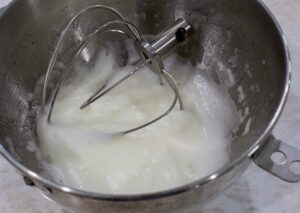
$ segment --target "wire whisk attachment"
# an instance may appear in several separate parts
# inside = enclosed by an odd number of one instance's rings
[[[135,49],[140,57],[140,60],[138,60],[136,68],[116,82],[108,87],[105,85],[100,88],[90,97],[78,107],[82,110],[95,102],[139,71],[145,66],[147,66],[158,75],[160,83],[163,86],[163,78],[165,80],[172,90],[174,94],[174,98],[168,109],[163,113],[157,117],[143,124],[133,128],[119,132],[116,132],[112,134],[121,135],[136,131],[154,123],[169,114],[174,108],[178,101],[181,111],[183,108],[183,104],[179,94],[177,82],[174,78],[164,67],[163,62],[163,58],[168,54],[179,44],[185,41],[191,31],[191,27],[184,19],[180,18],[167,28],[158,34],[150,41],[143,39],[137,28],[115,9],[114,8],[102,5],[92,5],[81,10],[75,14],[61,33],[57,44],[48,66],[42,92],[42,110],[44,113],[46,109],[47,91],[55,63],[58,55],[59,49],[73,23],[82,15],[93,10],[105,10],[115,15],[118,19],[111,20],[100,26],[85,39],[80,45],[71,61],[62,72],[50,97],[50,105],[47,118],[48,122],[51,122],[51,117],[55,102],[60,89],[78,58],[85,47],[86,47],[93,37],[108,33],[120,34],[131,40],[134,44]]]

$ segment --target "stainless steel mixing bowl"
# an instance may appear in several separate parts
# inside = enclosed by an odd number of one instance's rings
[[[257,0],[92,0],[31,0],[25,1],[15,0],[2,16],[0,22],[0,152],[24,177],[26,184],[39,188],[43,194],[66,208],[79,212],[185,212],[199,209],[205,203],[211,200],[237,179],[253,161],[261,167],[278,177],[289,182],[299,182],[300,176],[290,171],[290,164],[300,159],[300,152],[270,135],[271,131],[279,117],[284,105],[289,88],[291,69],[286,41],[278,24],[270,12],[263,3]],[[32,94],[37,82],[45,73],[51,55],[61,30],[77,10],[92,4],[102,4],[109,5],[117,9],[139,28],[143,34],[156,33],[179,17],[183,17],[193,26],[193,34],[184,48],[178,50],[178,54],[191,60],[193,64],[201,64],[201,71],[207,73],[217,82],[227,89],[242,115],[250,114],[241,121],[232,143],[230,162],[222,169],[202,179],[184,186],[157,193],[129,196],[107,195],[78,190],[52,181],[50,176],[44,172],[34,152],[28,146],[28,141],[37,141],[34,132],[34,120],[27,119],[26,115],[35,116],[31,109],[37,105],[32,102]],[[78,43],[84,39],[93,28],[105,21],[108,15],[99,11],[83,17],[73,28],[67,43],[63,60],[67,60]],[[286,158],[286,163],[280,164],[271,161],[271,155],[276,152],[283,153]]]

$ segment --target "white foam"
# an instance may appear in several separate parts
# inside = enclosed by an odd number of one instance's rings
[[[237,88],[238,94],[238,102],[241,103],[245,100],[246,96],[243,90],[243,88],[240,84]]]
[[[157,76],[146,67],[117,88],[85,109],[79,111],[79,106],[104,83],[98,69],[92,70],[84,75],[79,75],[78,79],[74,79],[72,84],[64,86],[58,97],[53,111],[52,124],[46,123],[46,115],[40,116],[38,121],[37,130],[41,148],[44,154],[49,157],[50,164],[47,168],[58,181],[63,181],[64,184],[86,190],[103,193],[124,194],[134,194],[159,191],[169,189],[189,183],[205,176],[223,167],[229,160],[228,148],[231,141],[227,134],[234,128],[236,123],[234,106],[228,95],[215,83],[200,73],[189,62],[185,62],[176,56],[171,56],[166,63],[166,68],[172,72],[180,86],[179,90],[184,104],[184,111],[179,110],[178,104],[168,116],[154,124],[133,133],[119,137],[100,137],[102,133],[125,130],[139,125],[159,115],[167,109],[172,102],[174,96],[167,84],[160,86]],[[128,66],[120,70],[116,70],[112,82],[131,71],[134,67]],[[107,69],[112,69],[110,57],[102,54],[100,60]]]
[[[242,135],[243,136],[247,135],[250,131],[251,126],[252,122],[252,120],[250,117],[247,121],[243,132]]]
[[[248,77],[251,79],[253,78],[253,75],[252,70],[249,64],[246,64],[245,67],[245,71]]]

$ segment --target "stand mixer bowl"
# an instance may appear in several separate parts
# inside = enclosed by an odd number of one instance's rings
[[[289,170],[289,163],[279,166],[269,159],[274,152],[283,152],[290,163],[300,159],[299,151],[272,137],[271,132],[283,109],[288,93],[291,71],[290,61],[286,41],[278,24],[270,12],[262,2],[255,0],[153,0],[146,1],[138,0],[91,0],[87,1],[75,0],[35,0],[25,1],[15,0],[0,18],[0,153],[24,176],[25,184],[39,188],[44,195],[67,209],[77,212],[185,212],[199,209],[203,205],[210,201],[233,183],[247,168],[252,161],[279,178],[291,182],[300,182],[300,177]],[[173,189],[156,193],[137,195],[108,195],[79,190],[55,182],[43,170],[35,153],[28,149],[27,141],[36,141],[34,130],[35,121],[26,121],[26,116],[37,103],[32,103],[32,95],[37,83],[45,73],[58,38],[65,25],[78,10],[93,4],[109,5],[125,15],[128,20],[135,24],[142,34],[155,34],[181,16],[191,24],[193,32],[184,49],[178,49],[178,54],[190,60],[194,65],[201,64],[205,67],[203,71],[228,90],[231,97],[240,112],[250,114],[240,124],[231,146],[230,155],[230,162],[219,171],[195,182]],[[84,17],[71,31],[71,39],[67,41],[65,58],[60,60],[67,60],[74,45],[85,39],[95,25],[105,22],[108,15],[101,11]],[[240,88],[242,88],[245,98],[240,102]],[[246,124],[251,120],[251,125]],[[27,129],[24,130],[24,122]]]

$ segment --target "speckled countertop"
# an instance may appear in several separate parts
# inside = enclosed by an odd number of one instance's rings
[[[230,188],[216,199],[206,206],[202,211],[204,213],[300,213],[300,184],[292,184],[286,183],[268,174],[254,165],[252,165],[240,179]],[[264,0],[276,17],[281,25],[286,35],[289,45],[292,59],[293,71],[293,77],[292,86],[285,110],[279,122],[274,131],[275,136],[292,145],[300,149],[300,50],[300,0]],[[10,165],[0,155],[0,213],[37,213],[41,212],[46,213],[59,213],[63,212],[58,206],[42,197],[36,189],[25,186],[22,179]],[[0,0],[0,8],[6,5],[11,0]]]

